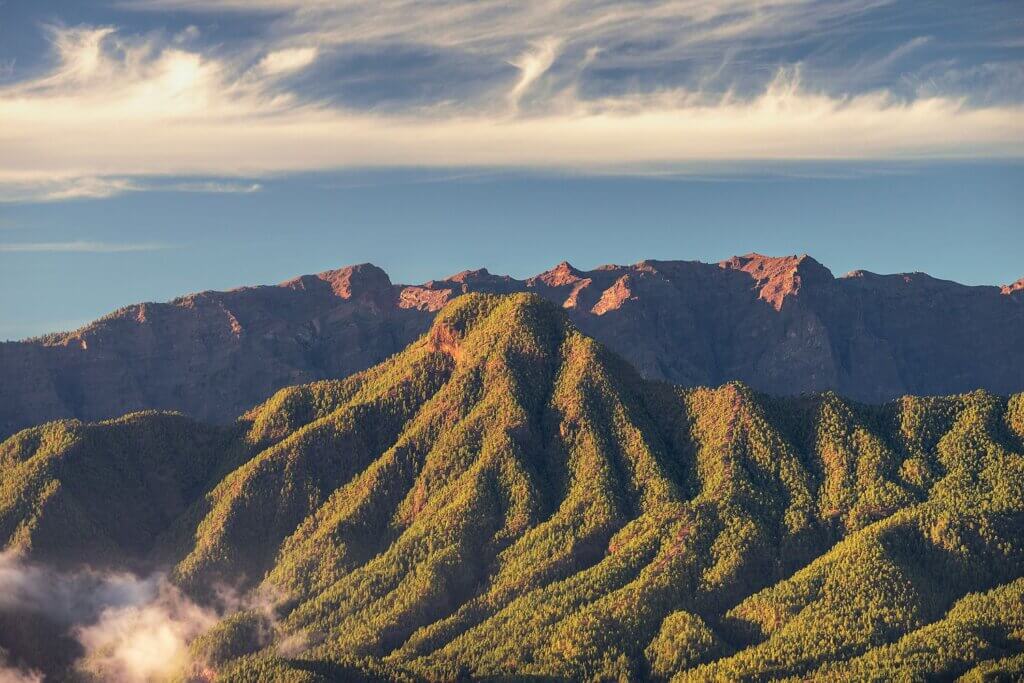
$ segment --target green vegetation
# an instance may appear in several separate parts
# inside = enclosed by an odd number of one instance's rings
[[[245,460],[247,450],[238,440],[239,430],[203,426],[179,414],[146,412],[92,425],[73,421],[57,422],[22,431],[0,444],[0,541],[3,547],[29,553],[35,558],[59,564],[88,564],[94,566],[140,566],[153,558],[177,522],[222,476]]]
[[[688,390],[643,380],[625,363],[574,328],[560,310],[532,296],[466,295],[442,311],[430,332],[402,353],[352,378],[284,389],[227,430],[200,426],[180,416],[149,412],[94,426],[64,421],[21,432],[0,446],[0,543],[52,561],[172,562],[174,581],[202,600],[224,584],[276,597],[272,609],[232,614],[192,644],[193,655],[231,681],[547,679],[594,680],[1015,680],[1024,672],[1024,394],[1005,399],[982,392],[939,398],[907,397],[883,406],[857,405],[833,394],[771,399],[737,384]]]

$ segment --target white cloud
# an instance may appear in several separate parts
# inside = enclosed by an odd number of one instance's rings
[[[189,25],[174,36],[173,42],[177,44],[189,43],[199,38],[201,32],[197,26],[193,25]]]
[[[170,180],[163,178],[146,179],[108,176],[85,176],[79,177],[59,173],[55,170],[51,175],[45,173],[20,175],[16,173],[6,175],[0,170],[0,203],[11,202],[47,202],[77,199],[104,199],[128,192],[149,191],[209,193],[218,194],[249,194],[264,189],[261,183],[224,180]]]
[[[0,648],[0,683],[43,683],[44,678],[41,672],[28,669],[24,667],[14,666],[5,662],[7,658],[3,650]]]
[[[68,176],[62,177],[56,170],[53,175],[46,174],[22,176],[15,174],[12,180],[5,182],[0,171],[0,202],[27,200],[39,202],[56,201],[75,199],[99,199],[111,197],[137,188],[136,183],[127,178],[81,176],[83,177]]]
[[[263,187],[261,183],[251,182],[207,181],[196,181],[194,182],[180,182],[166,183],[152,182],[145,186],[141,186],[136,189],[143,189],[163,191],[207,193],[218,194],[248,194],[261,191]]]
[[[20,243],[0,243],[0,253],[115,253],[153,251],[171,248],[169,245],[154,243],[114,243],[78,240],[76,241]]]
[[[291,48],[275,51],[268,54],[260,61],[259,68],[265,75],[277,75],[292,72],[307,67],[315,61],[318,53],[316,47],[306,47],[304,48]]]
[[[125,683],[143,683],[169,679],[186,672],[190,666],[188,647],[190,641],[216,623],[218,616],[213,610],[196,604],[158,573],[143,578],[127,573],[90,571],[60,572],[43,565],[28,562],[13,551],[0,551],[0,610],[13,609],[41,613],[62,627],[82,645],[84,654],[75,667],[89,674],[89,679]],[[11,666],[0,649],[0,683],[28,683],[43,680],[36,672]]]
[[[537,43],[531,50],[524,53],[511,63],[520,70],[520,77],[510,93],[510,100],[513,106],[518,106],[519,102],[529,89],[553,64],[558,52],[560,41],[555,38],[547,38]]]
[[[59,84],[85,80],[96,76],[105,64],[105,58],[103,52],[103,42],[116,31],[111,26],[95,28],[85,27],[65,28],[54,26],[49,28],[53,46],[64,69],[53,76],[49,81],[44,80],[42,84],[51,86]]]
[[[580,171],[628,170],[708,161],[867,160],[1024,156],[1024,108],[1018,105],[969,106],[963,99],[936,94],[903,100],[884,90],[840,96],[806,86],[795,69],[782,69],[761,92],[746,96],[677,89],[582,98],[573,83],[547,77],[580,34],[596,41],[618,30],[633,32],[632,22],[669,23],[683,15],[704,28],[690,40],[713,40],[710,36],[768,34],[801,3],[777,0],[758,13],[737,11],[745,3],[656,3],[644,14],[636,4],[602,5],[602,12],[584,12],[574,27],[553,9],[565,3],[543,2],[513,11],[492,2],[447,5],[431,14],[407,2],[383,3],[378,13],[358,3],[347,10],[354,21],[347,25],[328,12],[323,32],[371,40],[390,28],[385,19],[396,12],[409,13],[409,27],[467,48],[493,40],[517,49],[509,58],[520,70],[518,81],[481,105],[453,102],[427,109],[358,111],[328,102],[308,101],[282,88],[278,75],[316,60],[315,47],[273,50],[252,68],[251,61],[201,53],[176,43],[122,36],[108,27],[52,30],[58,63],[45,76],[0,88],[0,199],[49,200],[105,196],[137,189],[175,189],[154,179],[165,177],[245,178],[300,171],[382,166],[525,167]],[[193,191],[255,191],[259,184],[209,180],[178,184]],[[513,40],[504,22],[510,11],[512,25],[550,24],[529,46]],[[833,12],[862,10],[868,3],[848,1],[824,7],[812,2],[818,23]],[[519,105],[528,94],[531,107],[512,116],[494,101]],[[315,7],[292,18],[301,23],[324,13]]]

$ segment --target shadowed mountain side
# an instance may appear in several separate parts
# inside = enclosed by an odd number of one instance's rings
[[[280,285],[193,294],[165,304],[144,303],[124,308],[76,332],[49,336],[31,342],[0,343],[0,432],[8,433],[20,427],[69,416],[92,421],[142,409],[179,410],[203,420],[226,422],[282,387],[329,377],[343,377],[373,365],[418,337],[429,324],[430,314],[394,307],[391,283],[383,272],[373,266],[357,266],[340,271],[298,278]]]
[[[103,419],[143,409],[179,410],[203,420],[225,422],[282,386],[349,375],[384,360],[424,332],[441,306],[464,293],[534,292],[566,309],[579,328],[624,356],[646,377],[694,387],[739,380],[768,393],[787,394],[833,390],[862,401],[879,402],[904,394],[937,395],[983,388],[1003,395],[1024,389],[1024,291],[1019,287],[969,287],[919,274],[881,276],[859,271],[838,279],[809,256],[773,258],[752,254],[718,263],[656,261],[579,271],[567,263],[524,281],[476,270],[416,286],[393,285],[383,271],[368,264],[298,278],[278,285],[190,295],[165,304],[144,303],[124,308],[78,331],[0,345],[0,435],[56,418]]]
[[[86,564],[95,567],[125,567],[141,571],[151,568],[161,537],[223,477],[247,459],[249,450],[240,440],[238,427],[208,427],[179,414],[147,412],[89,425],[73,420],[50,423],[22,431],[0,444],[0,537],[5,548],[29,552],[34,558],[58,565]]]
[[[903,398],[875,407],[828,394],[791,398],[769,397],[738,383],[690,390],[642,378],[632,366],[578,330],[565,310],[533,295],[462,295],[439,313],[428,332],[396,356],[348,379],[288,387],[244,415],[212,461],[176,436],[131,442],[134,451],[107,447],[123,421],[85,426],[62,422],[21,432],[0,446],[0,482],[6,503],[0,513],[3,546],[55,561],[74,562],[76,547],[61,557],[59,543],[81,519],[97,520],[87,531],[130,560],[139,550],[173,563],[172,580],[202,600],[225,584],[273,598],[274,610],[248,609],[231,615],[191,645],[195,661],[224,680],[457,680],[471,678],[755,680],[793,676],[828,679],[847,666],[912,678],[953,678],[971,670],[1013,672],[1024,649],[1019,615],[1024,559],[1024,393],[1004,399],[982,391],[940,398]],[[70,516],[45,503],[45,490],[69,490],[82,472],[147,472],[150,461],[183,477],[182,493],[147,517]],[[83,511],[113,505],[97,486],[69,497]],[[88,430],[103,438],[78,455],[61,430]],[[152,413],[133,417],[148,435],[174,416]],[[159,535],[154,548],[131,545],[141,532]],[[25,468],[48,473],[24,488]],[[194,453],[187,468],[166,453]],[[221,433],[196,426],[189,434]]]

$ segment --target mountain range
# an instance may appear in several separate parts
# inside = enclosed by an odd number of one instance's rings
[[[903,395],[951,394],[982,388],[1002,395],[1024,390],[1024,279],[1006,287],[960,285],[921,274],[879,275],[859,270],[839,278],[809,256],[774,258],[751,254],[717,263],[653,261],[581,271],[566,263],[524,281],[476,270],[413,286],[393,284],[383,271],[369,263],[301,277],[277,285],[193,294],[165,303],[144,303],[126,307],[74,332],[0,344],[0,436],[56,418],[97,420],[145,409],[178,410],[205,421],[225,423],[282,387],[323,379],[342,378],[381,362],[423,334],[444,305],[463,294],[532,292],[562,307],[579,329],[625,357],[644,377],[689,386],[713,386],[738,379],[758,391],[788,395],[831,390],[860,401],[881,402]]]
[[[477,272],[415,288],[393,288],[379,270],[366,266],[264,288],[133,307],[66,339],[84,352],[133,334],[154,336],[193,321],[184,339],[207,348],[239,383],[248,367],[239,349],[276,349],[278,360],[317,359],[317,373],[385,360],[344,379],[295,384],[276,392],[229,424],[210,424],[179,414],[151,410],[95,423],[64,419],[21,431],[0,444],[0,546],[24,559],[57,568],[144,572],[164,568],[174,587],[219,615],[188,647],[187,680],[261,681],[652,680],[1018,680],[1024,673],[1024,393],[1003,397],[981,389],[943,397],[903,397],[873,406],[827,392],[774,397],[735,380],[714,388],[678,386],[650,377],[690,371],[686,359],[636,367],[582,331],[612,315],[603,335],[626,346],[621,330],[657,329],[662,343],[678,331],[644,304],[646,292],[730,300],[727,289],[689,289],[707,271],[744,293],[751,329],[790,330],[774,347],[802,349],[815,328],[812,292],[832,291],[891,310],[905,310],[880,292],[933,292],[948,308],[929,307],[935,316],[966,313],[953,300],[987,301],[992,311],[1020,311],[1017,294],[955,286],[920,277],[824,279],[827,271],[806,259],[768,262],[788,271],[764,276],[749,258],[721,266],[648,264],[581,274],[564,265],[528,284],[537,294],[462,294],[462,288],[519,289],[520,283]],[[59,624],[0,611],[0,645],[20,664],[69,681],[93,671]],[[296,337],[275,338],[320,300],[336,302]],[[351,342],[332,357],[314,353],[323,337]],[[849,325],[913,325],[866,314]],[[290,366],[283,360],[263,375],[286,382]],[[229,321],[222,332],[198,326],[201,320]]]

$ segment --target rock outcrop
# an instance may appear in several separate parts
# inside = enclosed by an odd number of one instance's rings
[[[875,402],[906,394],[949,394],[980,388],[1003,394],[1024,390],[1024,280],[1008,286],[967,286],[917,273],[883,276],[859,270],[839,278],[809,256],[773,258],[750,253],[715,264],[679,261],[645,261],[629,266],[608,265],[584,272],[565,262],[546,272],[523,281],[477,269],[415,286],[393,285],[385,272],[369,263],[296,278],[281,284],[193,294],[165,303],[145,303],[123,308],[77,331],[0,345],[0,436],[54,418],[102,419],[141,409],[176,409],[204,420],[227,421],[283,386],[346,375],[370,366],[398,351],[427,330],[436,312],[452,299],[468,292],[503,293],[532,291],[561,305],[582,330],[631,360],[645,376],[687,385],[716,385],[737,378],[764,392],[791,394],[832,389],[859,400]]]

